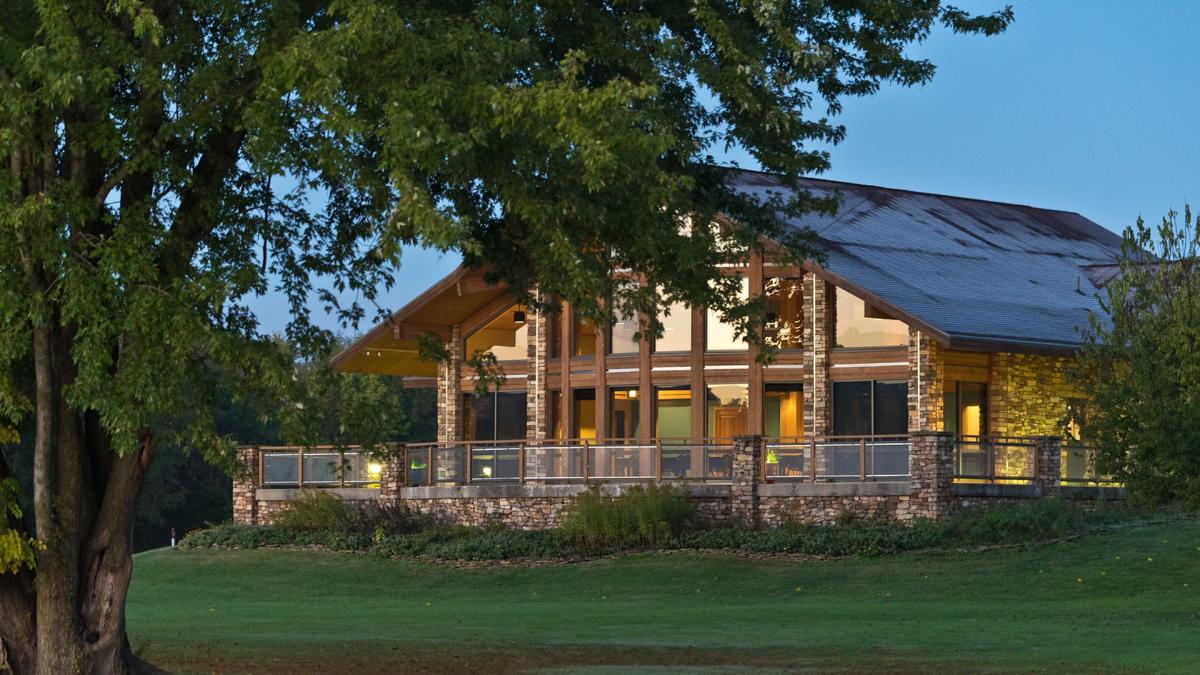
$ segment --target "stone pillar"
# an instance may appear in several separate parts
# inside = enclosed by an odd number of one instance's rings
[[[954,441],[953,436],[942,432],[923,431],[912,434],[910,438],[909,463],[910,480],[912,485],[908,509],[897,514],[900,520],[910,521],[916,518],[937,519],[949,514],[953,507],[953,455]]]
[[[1035,484],[1039,489],[1042,497],[1058,497],[1061,493],[1061,466],[1062,438],[1055,436],[1040,436],[1034,438],[1035,448]]]
[[[929,336],[914,328],[909,328],[908,360],[909,364],[908,402],[908,429],[910,433],[922,431],[944,431],[944,363],[942,346]]]
[[[736,521],[740,521],[750,527],[757,527],[760,522],[758,488],[761,477],[761,465],[762,439],[761,435],[747,435],[734,437],[730,492],[731,496],[731,517]]]
[[[380,499],[383,504],[398,504],[400,500],[400,489],[406,486],[407,476],[407,456],[404,444],[399,444],[392,449],[387,457],[382,458],[382,471],[380,477]]]
[[[544,312],[538,311],[531,316],[527,315],[528,346],[527,359],[527,440],[538,440],[547,438],[549,431],[549,416],[546,381],[548,376],[547,357],[549,350],[548,336],[550,332],[549,321],[554,319],[553,315],[547,316]]]
[[[461,366],[463,358],[463,343],[460,332],[460,326],[456,324],[452,327],[450,342],[446,346],[450,355],[447,361],[438,364],[437,392],[438,417],[437,422],[439,442],[456,441],[463,440],[463,426],[461,376]]]
[[[829,434],[831,422],[830,415],[831,388],[829,382],[830,355],[835,337],[834,316],[835,309],[831,300],[831,287],[813,273],[806,273],[803,280],[803,349],[805,356],[803,382],[804,414],[804,431],[806,438],[819,438]]]
[[[258,525],[257,483],[258,479],[258,447],[238,447],[235,469],[232,479],[232,490],[233,520],[235,524],[244,525]]]

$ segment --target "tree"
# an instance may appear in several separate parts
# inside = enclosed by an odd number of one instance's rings
[[[330,335],[310,322],[308,301],[315,298],[344,325],[359,321],[390,283],[404,246],[416,243],[461,251],[469,265],[490,265],[529,302],[564,297],[594,316],[655,307],[657,296],[718,308],[752,338],[759,303],[743,301],[718,265],[743,260],[768,237],[796,256],[810,255],[807,236],[784,229],[778,215],[836,204],[801,193],[756,201],[733,192],[708,157],[714,146],[737,145],[786,181],[828,167],[828,156],[808,143],[840,141],[845,131],[832,120],[845,97],[871,94],[884,82],[915,85],[933,76],[934,64],[905,56],[905,49],[940,25],[959,32],[995,34],[1011,22],[1011,10],[975,17],[934,0],[622,2],[381,1],[125,0],[106,2],[11,0],[0,5],[0,190],[0,375],[31,357],[34,386],[22,389],[11,377],[0,382],[0,413],[33,417],[36,566],[0,576],[0,641],[16,673],[127,672],[144,667],[130,652],[124,624],[132,515],[156,446],[180,443],[219,459],[231,446],[213,427],[213,363],[237,381],[234,391],[287,390],[292,366],[261,334],[247,298],[274,290],[291,305],[288,338],[310,353],[329,345]],[[643,285],[612,277],[613,267],[627,268]]]
[[[1200,418],[1200,221],[1186,207],[1181,221],[1178,213],[1171,211],[1155,229],[1141,221],[1124,231],[1121,256],[1101,294],[1102,315],[1094,316],[1072,376],[1087,401],[1081,427],[1083,440],[1095,448],[1098,470],[1125,484],[1135,498],[1152,505],[1181,500],[1194,508],[1200,507],[1200,428],[1193,422]]]

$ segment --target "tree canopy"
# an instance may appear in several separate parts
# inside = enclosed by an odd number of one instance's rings
[[[1083,440],[1095,446],[1098,469],[1126,485],[1134,497],[1151,504],[1179,501],[1200,508],[1200,428],[1193,421],[1200,419],[1200,222],[1186,207],[1184,213],[1171,212],[1154,228],[1141,221],[1124,231],[1122,254],[1101,294],[1102,313],[1094,317],[1073,375],[1086,401],[1080,426]]]
[[[716,307],[753,338],[757,310],[719,270],[723,263],[742,261],[768,237],[796,256],[812,255],[806,235],[783,229],[779,215],[836,206],[802,193],[755,203],[730,190],[709,154],[737,145],[786,181],[828,167],[830,157],[820,148],[845,136],[835,119],[844,98],[871,94],[887,81],[910,86],[932,78],[935,65],[905,52],[939,26],[963,33],[997,34],[1013,19],[1010,9],[976,17],[934,0],[859,0],[848,2],[697,0],[657,2],[383,1],[115,0],[108,2],[13,0],[0,4],[0,312],[0,415],[9,421],[32,415],[37,572],[0,575],[0,641],[15,672],[124,672],[139,666],[123,633],[131,515],[156,447],[164,442],[218,453],[230,445],[214,428],[215,372],[233,380],[233,391],[288,390],[295,364],[262,333],[249,299],[278,292],[293,310],[287,336],[310,354],[332,342],[310,319],[311,298],[346,324],[367,318],[409,244],[461,251],[468,265],[487,265],[519,293],[569,300],[589,315],[652,309],[660,298]],[[612,277],[613,267],[628,269],[641,286]],[[32,386],[15,376],[25,362],[32,362]]]

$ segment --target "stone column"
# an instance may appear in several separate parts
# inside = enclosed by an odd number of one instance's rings
[[[445,345],[450,355],[447,361],[438,364],[437,388],[438,394],[437,400],[438,412],[438,442],[456,441],[463,440],[463,426],[461,376],[461,365],[463,358],[463,343],[460,332],[460,326],[456,324],[452,328],[450,341]]]
[[[805,355],[803,381],[804,417],[804,431],[806,438],[818,438],[828,435],[830,430],[830,403],[831,389],[829,383],[830,354],[834,338],[834,309],[830,297],[830,287],[813,273],[806,273],[803,279],[803,350]]]
[[[762,438],[759,434],[734,437],[732,468],[732,478],[730,490],[731,498],[731,517],[736,521],[740,521],[750,527],[757,527],[760,523],[758,488],[760,480]]]
[[[538,440],[547,438],[549,433],[548,406],[546,381],[548,373],[547,363],[549,326],[548,321],[554,319],[539,311],[531,316],[527,315],[528,346],[527,359],[527,440]]]
[[[1062,438],[1055,436],[1039,436],[1034,438],[1035,448],[1035,484],[1039,489],[1042,497],[1055,497],[1061,495],[1061,462]]]
[[[910,521],[916,518],[937,519],[949,514],[953,507],[953,436],[942,432],[921,431],[910,436],[909,469],[912,488],[908,501],[908,509],[896,514],[900,520]]]
[[[398,444],[387,457],[382,458],[382,471],[380,477],[380,501],[385,504],[397,504],[400,500],[400,489],[406,485],[407,475],[407,456],[404,444]]]
[[[908,429],[910,433],[922,431],[944,431],[944,364],[942,346],[929,336],[914,328],[909,328],[908,360],[909,364],[908,404]]]
[[[244,525],[258,525],[257,491],[258,469],[258,448],[253,446],[238,448],[235,470],[232,480],[232,490],[233,520],[235,524]]]

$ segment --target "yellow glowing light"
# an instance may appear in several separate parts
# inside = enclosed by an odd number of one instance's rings
[[[636,389],[632,389],[628,391],[628,397],[632,399],[634,399],[638,397],[638,390]]]
[[[483,476],[486,478],[492,478],[492,468],[489,466],[484,466],[482,469]]]
[[[368,464],[367,468],[369,476],[379,476],[382,472],[382,465],[376,462],[372,462]]]

